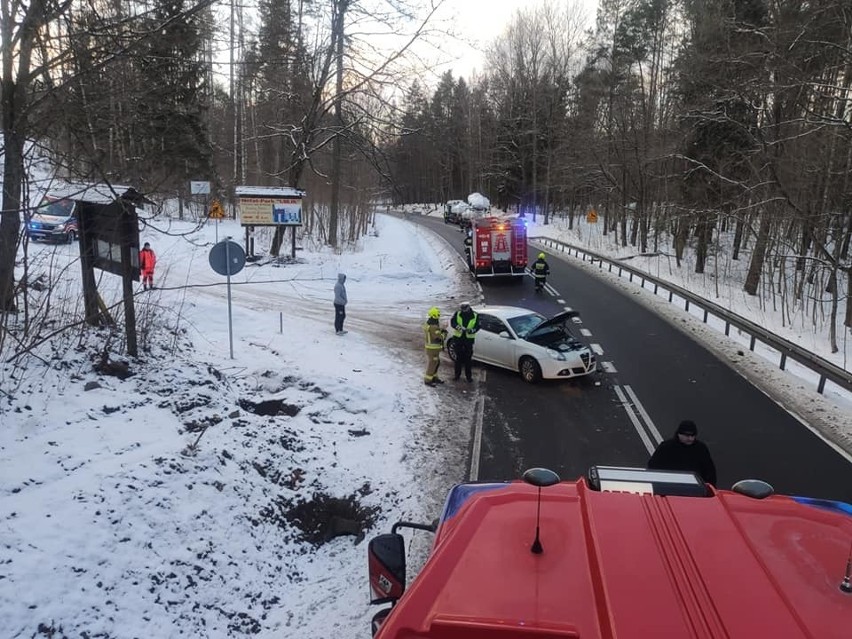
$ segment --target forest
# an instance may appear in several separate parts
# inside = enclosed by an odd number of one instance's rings
[[[424,54],[450,35],[436,15],[450,0],[262,0],[246,5],[168,0],[113,2],[67,0],[1,1],[4,179],[0,243],[0,310],[14,310],[19,291],[14,274],[28,198],[26,162],[32,152],[47,154],[66,177],[125,183],[162,198],[188,198],[189,180],[207,179],[227,202],[238,184],[294,186],[308,191],[306,224],[300,231],[333,246],[344,246],[366,233],[375,206],[445,202],[478,190],[503,210],[550,222],[555,216],[569,222],[595,208],[611,242],[640,252],[671,251],[679,264],[688,251],[699,274],[724,246],[729,259],[746,262],[743,290],[757,296],[761,287],[775,287],[787,305],[830,325],[832,350],[837,350],[837,327],[852,327],[850,176],[852,169],[852,0],[599,0],[596,16],[585,16],[579,1],[521,3],[504,31],[489,38],[484,67],[472,77],[456,77]],[[281,239],[277,235],[270,252],[277,254]]]

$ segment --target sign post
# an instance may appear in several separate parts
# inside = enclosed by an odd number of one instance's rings
[[[227,281],[228,314],[229,332],[230,358],[234,359],[233,348],[232,315],[231,286],[230,275],[239,273],[245,265],[246,255],[242,247],[228,238],[214,245],[209,254],[209,262],[212,269],[220,275],[226,275]]]

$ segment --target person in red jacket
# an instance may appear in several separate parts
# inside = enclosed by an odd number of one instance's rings
[[[146,242],[143,248],[139,253],[139,262],[142,279],[143,290],[154,289],[153,278],[156,261],[156,255],[150,247],[150,243]]]

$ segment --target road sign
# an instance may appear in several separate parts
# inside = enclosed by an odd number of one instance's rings
[[[237,274],[244,268],[246,260],[246,254],[243,248],[238,244],[228,239],[226,239],[213,246],[209,254],[209,262],[212,269],[218,274],[231,276]]]
[[[225,214],[222,206],[218,199],[212,199],[209,210],[209,219],[225,219]]]
[[[191,195],[205,195],[210,193],[210,181],[190,181],[190,191]]]
[[[598,219],[598,217],[597,213],[595,209],[591,209],[588,213],[586,217],[588,223],[596,223]]]

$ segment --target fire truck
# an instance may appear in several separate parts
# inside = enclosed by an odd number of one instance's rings
[[[469,265],[476,278],[500,276],[512,276],[523,277],[527,263],[527,234],[525,221],[521,219],[505,219],[494,217],[484,217],[472,220],[470,232],[471,243],[467,252]]]
[[[645,639],[652,638],[703,639],[849,639],[852,622],[852,506],[842,502],[774,494],[771,486],[759,480],[742,480],[728,490],[716,489],[691,472],[595,466],[577,481],[564,481],[547,468],[528,469],[522,481],[462,483],[451,489],[440,518],[430,524],[401,521],[369,542],[368,554],[371,604],[391,604],[372,617],[374,639]],[[428,560],[408,588],[403,527],[434,532],[434,542]]]

